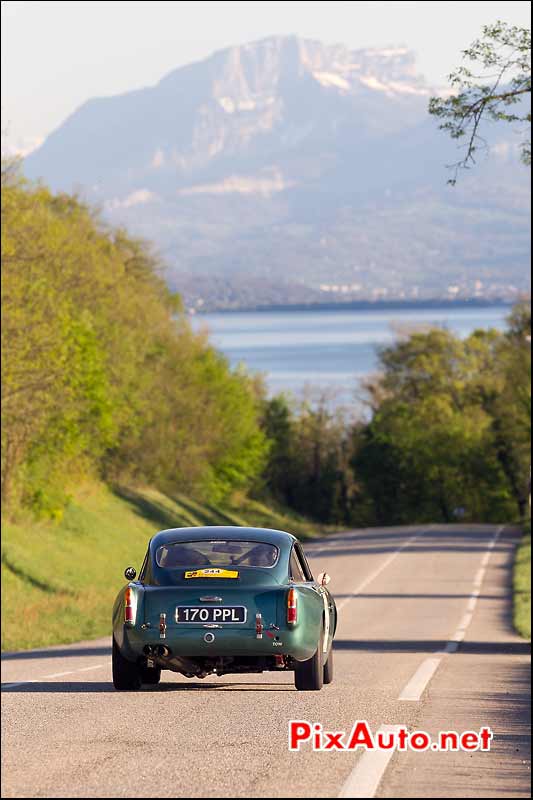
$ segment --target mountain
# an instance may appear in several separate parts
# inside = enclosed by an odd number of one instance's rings
[[[269,302],[444,296],[510,296],[529,287],[529,174],[519,162],[511,130],[492,130],[493,152],[471,173],[463,175],[457,188],[448,187],[446,166],[458,159],[457,151],[426,111],[433,90],[418,74],[414,54],[401,47],[355,51],[292,37],[276,37],[219,52],[205,61],[180,68],[163,78],[156,86],[113,97],[89,100],[24,161],[28,177],[42,178],[56,190],[76,190],[101,206],[107,219],[155,242],[167,265],[169,284],[183,292],[188,303],[200,307],[235,306]]]

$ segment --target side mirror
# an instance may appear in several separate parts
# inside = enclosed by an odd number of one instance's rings
[[[331,581],[331,577],[326,573],[321,573],[318,577],[317,581],[320,585],[325,586],[329,585]]]
[[[129,581],[134,581],[137,575],[136,569],[132,567],[128,567],[125,571],[124,576],[125,574],[125,578]]]

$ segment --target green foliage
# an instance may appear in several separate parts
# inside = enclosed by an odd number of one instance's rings
[[[524,519],[527,511],[529,492],[529,479],[531,459],[531,307],[529,303],[520,303],[514,310],[509,320],[509,330],[503,338],[497,351],[497,376],[493,378],[499,391],[490,394],[485,402],[492,419],[493,442],[499,462],[504,472],[513,497],[517,505],[520,519]]]
[[[2,415],[2,500],[12,510],[22,502],[44,516],[60,514],[62,498],[68,497],[68,484],[93,471],[111,480],[136,479],[170,491],[188,491],[217,502],[238,488],[248,488],[260,474],[268,446],[259,425],[259,398],[256,384],[243,373],[231,370],[226,360],[212,348],[204,337],[193,333],[181,310],[180,298],[168,291],[160,275],[161,267],[147,245],[128,236],[123,230],[109,230],[90,209],[75,197],[51,194],[45,187],[28,185],[9,170],[4,174],[2,200]]]
[[[373,499],[376,517],[379,522],[452,521],[457,518],[475,521],[493,521],[524,518],[527,499],[531,434],[530,425],[530,346],[525,336],[516,332],[527,317],[526,309],[515,309],[508,334],[478,331],[463,341],[444,330],[416,333],[381,352],[382,376],[371,389],[374,416],[364,433],[363,441],[356,454],[354,466],[365,482]]]
[[[450,97],[433,97],[430,102],[430,113],[441,120],[441,129],[449,133],[454,140],[467,140],[465,157],[455,166],[455,176],[451,183],[455,183],[458,169],[474,165],[479,147],[485,145],[479,131],[483,120],[512,123],[516,127],[526,129],[527,140],[522,143],[522,158],[525,164],[531,164],[531,146],[529,128],[531,121],[531,110],[523,102],[531,92],[531,30],[514,26],[501,22],[484,27],[482,37],[474,42],[463,54],[465,60],[476,66],[472,69],[465,64],[450,75],[452,93]]]
[[[519,634],[526,639],[531,640],[531,521],[529,519],[524,537],[518,549],[516,557],[514,573],[514,625]]]
[[[325,398],[315,404],[305,402],[293,406],[285,396],[278,396],[265,403],[263,415],[263,427],[272,446],[264,476],[265,482],[271,495],[280,502],[323,523],[331,523],[337,525],[367,522],[367,510],[351,466],[353,447],[352,426],[342,413],[329,411]]]
[[[293,499],[291,495],[293,466],[294,440],[294,429],[295,423],[292,410],[288,398],[283,395],[279,395],[265,402],[263,413],[263,428],[270,445],[270,453],[264,472],[264,479],[273,496],[281,502],[288,502]]]

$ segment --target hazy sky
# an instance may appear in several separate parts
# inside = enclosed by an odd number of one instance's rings
[[[183,64],[206,57],[214,50],[276,34],[296,34],[330,43],[343,43],[354,48],[406,44],[418,53],[421,72],[434,84],[441,85],[460,59],[460,52],[479,34],[482,25],[500,19],[519,25],[530,25],[531,2],[408,2],[262,1],[170,2],[28,1],[5,0],[2,4],[2,128],[9,147],[21,146],[47,134],[89,97],[115,94],[155,83],[165,74]]]

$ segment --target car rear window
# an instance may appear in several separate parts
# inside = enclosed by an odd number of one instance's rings
[[[276,565],[279,555],[279,551],[277,547],[271,544],[259,542],[215,540],[217,541],[198,541],[169,543],[158,548],[156,552],[156,561],[159,567],[169,569],[214,567],[215,568],[240,567],[270,568]]]

